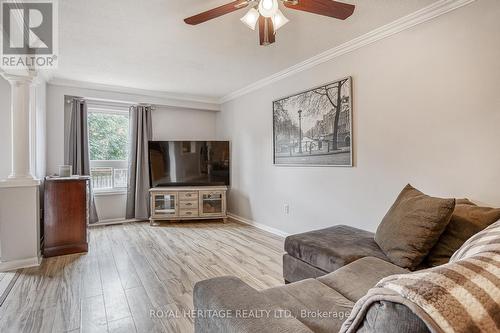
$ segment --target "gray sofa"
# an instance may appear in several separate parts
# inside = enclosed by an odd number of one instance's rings
[[[283,274],[286,285],[261,291],[255,290],[237,278],[223,277],[199,282],[194,289],[194,303],[196,311],[195,328],[197,333],[208,332],[338,332],[353,308],[357,316],[355,322],[350,321],[349,332],[368,333],[428,333],[429,329],[420,318],[411,311],[402,298],[375,298],[369,304],[360,299],[383,278],[396,274],[405,274],[411,271],[447,264],[451,256],[469,239],[479,232],[500,219],[500,208],[482,207],[476,205],[467,199],[446,199],[430,197],[408,184],[402,190],[374,233],[342,225],[286,237],[283,261]],[[428,292],[429,284],[421,288],[423,298],[432,296]],[[435,294],[439,296],[442,291],[438,288]],[[358,311],[365,304],[362,313]],[[375,289],[370,291],[370,298]]]
[[[366,231],[346,226],[336,226],[330,228],[289,236],[285,241],[286,253],[283,258],[283,274],[286,282],[292,282],[283,286],[257,291],[236,277],[221,277],[202,281],[196,284],[194,290],[194,304],[196,312],[195,332],[338,332],[356,302],[382,278],[395,274],[403,274],[409,271],[389,262],[374,240],[374,234]],[[429,332],[425,324],[404,305],[388,302],[378,302],[371,306],[357,332],[363,333],[372,332],[395,333],[413,332],[420,333]]]
[[[299,281],[305,279],[318,277],[334,271],[361,258],[370,256],[389,261],[377,244],[374,239],[374,233],[352,227],[341,225],[332,227],[289,236],[285,241],[285,253],[283,257],[283,275],[286,283]]]

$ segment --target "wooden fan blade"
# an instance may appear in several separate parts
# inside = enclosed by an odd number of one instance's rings
[[[261,16],[259,16],[258,24],[259,28],[259,37],[260,45],[264,45],[265,41],[265,17]]]
[[[271,44],[275,42],[275,35],[274,26],[273,22],[271,18],[266,18],[267,24],[267,39],[269,44]]]
[[[232,12],[246,7],[248,6],[249,2],[248,0],[238,0],[212,9],[193,16],[185,19],[184,18],[184,22],[191,25],[196,25],[207,21],[212,19]]]
[[[258,22],[259,26],[259,35],[260,45],[266,46],[271,44],[275,42],[275,36],[273,23],[271,18],[266,18],[261,15]]]
[[[344,3],[331,0],[299,0],[297,1],[284,1],[284,5],[288,8],[312,13],[331,17],[339,19],[344,20],[353,14],[355,7],[354,5]]]

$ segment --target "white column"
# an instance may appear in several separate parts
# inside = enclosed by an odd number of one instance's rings
[[[32,126],[30,120],[32,91],[31,87],[34,77],[33,75],[16,75],[0,73],[11,85],[11,147],[12,151],[11,172],[8,178],[0,181],[0,271],[4,271],[37,265],[40,261],[40,235],[39,228],[40,224],[39,213],[39,180],[35,179],[31,173],[31,156],[30,149],[32,145],[31,138],[31,132],[35,130]]]
[[[4,77],[11,85],[11,173],[8,180],[16,180],[25,181],[34,179],[30,171],[30,99],[31,85],[33,80],[33,76],[23,76],[4,74]]]

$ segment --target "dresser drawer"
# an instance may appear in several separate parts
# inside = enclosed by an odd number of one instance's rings
[[[195,192],[189,192],[185,191],[187,192],[179,192],[179,200],[198,200],[198,192],[194,191]]]
[[[197,217],[199,216],[198,209],[180,209],[179,214],[180,217]]]
[[[191,201],[187,201],[187,200],[185,201],[179,201],[179,205],[180,209],[198,209],[198,202],[197,200]]]

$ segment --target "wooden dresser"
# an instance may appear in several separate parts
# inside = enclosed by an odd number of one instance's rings
[[[45,181],[44,192],[43,256],[49,257],[84,252],[88,252],[87,227],[88,222],[89,192],[89,185],[90,177],[83,176],[78,178],[74,177],[63,178],[51,177],[47,177]]]

